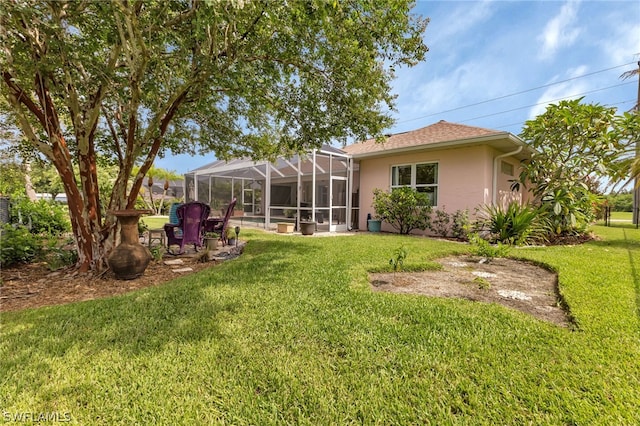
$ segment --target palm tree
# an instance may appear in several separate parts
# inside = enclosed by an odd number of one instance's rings
[[[166,196],[169,185],[169,181],[176,180],[182,180],[183,176],[173,171],[154,167],[152,166],[147,173],[148,181],[150,204],[151,209],[154,210],[155,214],[161,214],[162,206]],[[153,178],[164,180],[163,195],[158,201],[157,207],[154,201],[152,187],[153,187]],[[145,202],[144,197],[144,188],[141,188],[142,197]]]

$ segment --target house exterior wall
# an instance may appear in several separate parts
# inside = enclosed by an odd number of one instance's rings
[[[359,229],[367,230],[367,214],[375,215],[373,207],[373,190],[377,188],[388,191],[391,186],[391,167],[399,165],[436,162],[438,166],[438,199],[436,208],[445,208],[450,214],[458,210],[468,210],[471,216],[476,208],[486,204],[491,204],[493,199],[493,176],[494,158],[501,153],[486,145],[479,145],[452,149],[417,151],[375,158],[360,159],[360,198]],[[511,192],[509,179],[514,177],[501,173],[499,160],[497,186],[499,192]],[[514,176],[519,172],[517,159],[509,157],[503,160],[514,166]],[[383,223],[382,230],[391,232],[395,230],[388,224]]]
[[[508,205],[511,200],[516,200],[523,204],[531,202],[533,198],[532,193],[521,186],[520,191],[515,192],[511,190],[512,181],[518,179],[521,172],[522,172],[521,161],[513,157],[498,159],[497,170],[497,196],[496,200],[497,204],[504,206]],[[502,162],[505,162],[509,164],[513,167],[513,174],[506,174],[502,166]],[[493,153],[494,158],[502,154],[496,151]]]

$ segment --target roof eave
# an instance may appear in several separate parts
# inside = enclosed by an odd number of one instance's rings
[[[456,148],[469,145],[488,143],[492,141],[504,140],[508,140],[516,146],[523,146],[527,151],[528,145],[518,137],[508,132],[501,132],[483,136],[461,139],[440,142],[429,144],[415,145],[406,147],[384,150],[380,150],[372,152],[357,153],[351,154],[354,159],[370,158],[404,153],[418,151]]]

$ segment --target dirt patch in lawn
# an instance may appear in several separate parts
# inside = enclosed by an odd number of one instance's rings
[[[540,319],[565,327],[572,327],[572,322],[559,294],[557,276],[554,272],[529,262],[505,258],[499,258],[488,261],[467,256],[461,257],[454,256],[437,260],[442,266],[442,270],[418,272],[369,273],[370,282],[374,291],[382,291],[413,294],[435,297],[446,297],[459,298],[488,303],[497,303],[526,313]]]

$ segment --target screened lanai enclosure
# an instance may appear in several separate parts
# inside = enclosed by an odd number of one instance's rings
[[[278,223],[286,222],[298,225],[300,221],[314,221],[318,232],[336,232],[350,230],[358,227],[358,185],[353,182],[359,182],[357,166],[350,157],[339,149],[329,146],[325,146],[306,155],[296,155],[289,159],[279,159],[275,162],[256,162],[249,159],[239,159],[228,161],[219,160],[185,173],[185,198],[187,202],[197,200],[211,205],[213,216],[223,214],[231,199],[237,199],[235,216],[240,216],[243,223],[253,223],[268,229],[275,229]]]

